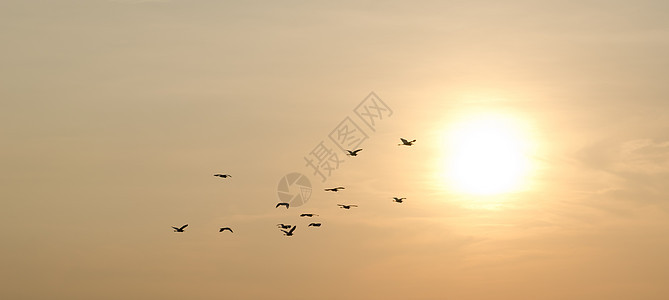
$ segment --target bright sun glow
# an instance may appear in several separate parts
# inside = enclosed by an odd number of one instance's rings
[[[528,139],[523,136],[522,127],[513,119],[505,116],[484,114],[479,114],[463,119],[446,133],[445,145],[447,150],[445,164],[445,178],[454,190],[461,193],[481,195],[488,195],[505,193],[515,191],[523,187],[525,178],[530,166],[530,161],[527,157],[528,145]]]

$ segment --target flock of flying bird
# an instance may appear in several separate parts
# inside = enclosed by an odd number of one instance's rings
[[[297,225],[293,225],[281,223],[277,225],[284,234],[286,236],[293,236],[296,226]],[[412,146],[416,141],[415,139],[410,141],[400,137],[401,143],[397,146]],[[337,204],[340,208],[348,210],[354,207],[358,207],[358,205],[352,204]],[[357,156],[359,152],[364,149],[357,149],[355,150],[346,150],[348,156]],[[184,232],[188,224],[186,224],[179,227],[172,226],[175,232]],[[323,189],[326,191],[335,192],[346,188],[341,186],[330,188]],[[287,210],[291,204],[287,202],[281,202],[275,205],[275,208],[285,206]],[[317,214],[309,213],[302,213],[299,217],[311,217],[318,216]],[[226,178],[231,178],[231,174],[214,174],[215,177]],[[323,223],[313,222],[307,225],[309,227],[320,227]],[[229,227],[221,227],[218,232],[229,231],[233,234],[233,230]],[[402,203],[406,198],[393,197],[393,202]]]

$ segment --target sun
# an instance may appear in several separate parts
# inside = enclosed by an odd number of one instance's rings
[[[444,179],[453,190],[460,193],[479,195],[491,195],[512,192],[522,188],[530,166],[530,161],[528,157],[529,139],[524,136],[523,129],[517,120],[508,116],[492,114],[476,114],[463,118],[446,131],[444,141],[445,149]]]

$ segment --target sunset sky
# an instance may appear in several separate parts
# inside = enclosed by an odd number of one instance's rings
[[[209,299],[325,299],[592,300],[669,299],[669,23],[669,2],[665,1],[251,1],[199,0],[11,0],[0,2],[0,221],[0,299],[24,300]],[[306,204],[275,208],[281,177],[296,172],[308,178],[313,189]],[[344,121],[365,134],[358,157],[348,157],[330,139]],[[305,163],[322,141],[341,161],[324,179]],[[383,109],[370,127],[360,113],[372,99]],[[295,236],[283,236],[276,223],[296,224]],[[414,146],[398,146],[401,138],[416,139]],[[189,224],[184,233],[175,233],[171,227]],[[336,193],[322,190],[338,186],[347,188]],[[232,174],[232,178],[214,178],[215,173]],[[346,211],[336,204],[359,205]],[[394,203],[391,197],[407,197],[403,203]],[[322,222],[321,228],[308,227],[309,222]],[[312,218],[300,218],[301,213],[319,214]],[[235,233],[217,232],[228,225]]]

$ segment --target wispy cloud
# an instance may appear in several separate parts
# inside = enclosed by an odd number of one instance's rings
[[[615,151],[613,159],[611,163],[611,169],[616,172],[639,174],[658,174],[669,173],[669,141],[657,141],[647,138],[626,141],[620,144]]]
[[[664,200],[669,194],[665,186],[669,176],[669,139],[642,137],[640,138],[626,138],[601,141],[583,149],[577,154],[577,158],[586,167],[596,171],[601,171],[607,188],[592,193],[593,200],[605,201],[607,208],[614,204],[610,200],[635,203],[640,205],[653,204],[667,206]]]

